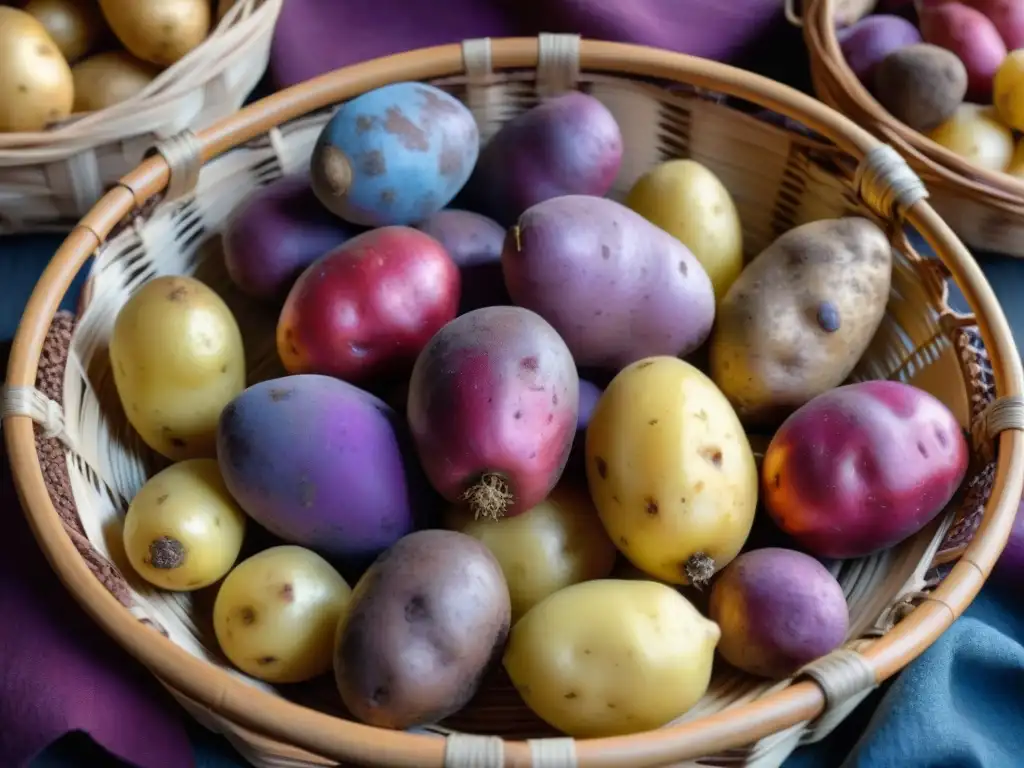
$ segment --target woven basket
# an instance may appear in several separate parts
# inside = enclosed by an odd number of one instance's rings
[[[0,133],[0,235],[26,232],[69,231],[122,176],[138,165],[151,145],[188,129],[200,130],[236,112],[257,84],[268,64],[273,31],[283,0],[237,0],[202,44],[157,76],[142,92],[130,99],[104,110],[72,117],[60,125],[42,132]]]
[[[247,759],[259,766],[369,765],[496,768],[503,766],[634,768],[668,765],[779,765],[795,747],[827,734],[875,686],[898,671],[939,636],[974,598],[1006,540],[1024,483],[1024,376],[1006,320],[974,260],[924,200],[924,188],[895,152],[819,102],[773,82],[723,65],[643,47],[544,35],[537,39],[478,40],[410,52],[349,67],[269,97],[200,133],[165,142],[87,215],[64,242],[33,293],[12,349],[3,422],[15,480],[37,540],[70,591],[113,639],[141,660],[198,720],[227,737]],[[618,197],[651,165],[671,157],[690,156],[711,168],[732,192],[742,217],[747,253],[753,256],[786,230],[806,221],[855,213],[872,217],[891,232],[896,258],[888,314],[853,378],[891,378],[912,383],[941,397],[976,439],[971,477],[945,514],[918,535],[887,552],[830,566],[848,597],[852,621],[847,644],[790,680],[772,684],[719,668],[708,695],[680,721],[657,731],[621,738],[572,741],[553,733],[530,714],[499,671],[470,706],[450,721],[410,733],[380,730],[345,720],[331,680],[276,690],[232,670],[217,649],[210,625],[210,594],[169,594],[148,587],[133,574],[120,548],[120,526],[127,503],[160,463],[129,427],[117,399],[106,350],[115,316],[132,291],[158,274],[193,273],[224,295],[243,327],[251,382],[280,374],[273,334],[276,319],[229,288],[218,238],[229,212],[260,185],[306,168],[314,142],[333,105],[385,83],[426,79],[448,89],[472,107],[484,136],[540,98],[577,87],[606,103],[622,127],[626,152],[613,194]],[[78,270],[95,251],[96,259],[73,335],[56,309]],[[921,259],[902,236],[904,219],[919,230],[942,260]],[[949,275],[959,285],[976,316],[951,312],[946,302]],[[811,128],[814,134],[748,114],[751,102]],[[70,336],[69,352],[54,348]]]
[[[853,3],[836,0],[804,0],[803,20],[788,12],[790,20],[802,25],[810,59],[813,86],[820,99],[897,149],[928,187],[933,207],[963,240],[976,248],[1024,258],[1024,179],[978,167],[900,122],[875,100],[846,64],[835,33],[837,26],[852,23],[870,12],[877,0],[857,0]]]

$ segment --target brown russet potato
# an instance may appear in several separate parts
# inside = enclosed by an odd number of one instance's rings
[[[409,534],[379,557],[356,585],[346,615],[339,624],[334,663],[336,681],[345,707],[359,720],[377,727],[402,729],[440,721],[464,707],[476,692],[487,669],[502,655],[510,627],[511,608],[508,588],[499,563],[483,543],[463,533],[432,529]]]
[[[732,285],[719,307],[709,353],[711,376],[747,426],[777,425],[791,412],[819,394],[842,383],[855,367],[883,320],[890,289],[893,253],[887,235],[874,223],[859,216],[808,222],[785,233],[755,258]]]
[[[877,99],[892,115],[911,128],[918,131],[932,130],[952,116],[965,97],[968,85],[968,75],[965,66],[954,53],[934,45],[918,44],[899,49],[888,55],[877,67],[874,74],[874,90]]]

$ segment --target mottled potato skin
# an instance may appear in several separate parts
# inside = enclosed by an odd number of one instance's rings
[[[930,131],[952,116],[966,95],[968,82],[967,70],[954,53],[933,45],[919,44],[900,49],[888,55],[877,67],[874,77],[874,92],[880,103],[896,118],[917,131]]]
[[[807,223],[781,236],[750,263],[721,302],[709,350],[711,376],[747,425],[776,424],[813,397],[843,382],[859,361],[884,317],[891,282],[892,252],[886,234],[865,218],[852,217]]]
[[[511,611],[507,585],[497,560],[482,543],[467,535],[453,531],[427,530],[407,536],[378,558],[355,587],[347,613],[339,625],[335,657],[335,678],[344,704],[357,719],[378,727],[402,729],[443,720],[465,706],[475,693],[485,672],[502,653],[509,632]]]

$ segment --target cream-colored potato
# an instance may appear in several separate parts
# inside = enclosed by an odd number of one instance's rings
[[[711,280],[717,300],[722,297],[743,268],[743,239],[741,222],[731,195],[716,175],[703,165],[688,159],[677,159],[660,164],[639,178],[627,195],[626,205],[685,244],[704,268]]]
[[[721,635],[718,626],[701,615],[680,593],[666,585],[655,582],[604,579],[577,584],[555,593],[530,610],[513,628],[502,663],[525,703],[548,724],[575,738],[595,738],[635,733],[658,728],[687,712],[708,691],[715,648]]]
[[[108,51],[91,56],[77,63],[72,69],[75,86],[75,112],[89,112],[103,109],[125,101],[141,92],[160,73],[156,67],[140,60],[125,51]]]
[[[225,579],[217,594],[213,614],[215,633],[222,651],[235,666],[251,676],[273,683],[293,683],[306,681],[332,669],[334,644],[337,629],[351,597],[350,586],[327,561],[308,549],[291,545],[282,545],[265,550],[243,561]]]
[[[453,506],[447,511],[446,526],[480,540],[497,559],[505,576],[510,593],[513,621],[542,599],[565,587],[579,582],[607,577],[615,563],[617,552],[604,529],[586,489],[564,479],[544,501],[521,515],[497,520],[476,519],[465,506]]]
[[[209,586],[226,575],[238,558],[246,527],[246,517],[225,486],[216,461],[212,459],[193,459],[174,464],[151,477],[131,502],[124,521],[123,540],[127,556],[134,570],[151,584],[168,590],[190,591]]]
[[[591,496],[611,540],[633,564],[656,579],[673,584],[702,584],[737,555],[750,533],[758,498],[758,472],[747,437],[733,409],[714,383],[696,367],[675,357],[653,357],[631,364],[614,378],[598,402],[586,432],[586,469]]]
[[[173,460],[215,456],[216,427],[221,411],[245,387],[245,362],[241,332],[227,305],[213,290],[192,277],[164,276],[147,281],[122,307],[114,324],[109,351],[116,387],[128,420],[150,448]]]
[[[209,0],[99,0],[100,6],[111,29],[127,50],[138,58],[162,66],[171,65],[183,57],[205,40],[211,28],[212,7]]]
[[[8,7],[0,7],[0,132],[25,132],[38,131],[69,116],[73,105],[73,82],[70,67],[54,41],[40,22],[26,12]]]
[[[998,119],[993,108],[963,103],[952,117],[928,134],[929,138],[980,168],[997,171],[1004,171],[1010,163],[1014,150],[1014,139],[1012,131]]]
[[[998,70],[993,80],[993,101],[997,113],[1004,124],[1018,131],[1024,131],[1024,50],[1017,50],[1009,53]]]

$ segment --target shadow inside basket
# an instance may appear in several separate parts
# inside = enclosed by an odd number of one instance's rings
[[[81,530],[100,560],[115,565],[132,613],[193,654],[253,684],[326,712],[345,716],[330,675],[304,685],[271,687],[233,670],[218,648],[210,620],[216,586],[190,594],[166,592],[150,587],[133,573],[121,546],[121,526],[128,503],[145,481],[167,463],[147,448],[125,419],[111,373],[107,345],[118,309],[144,281],[163,274],[192,274],[217,291],[231,308],[243,332],[249,384],[285,374],[275,351],[276,307],[249,299],[233,288],[225,269],[219,234],[233,208],[262,183],[305,170],[315,140],[330,111],[301,118],[206,165],[194,196],[159,206],[123,226],[96,254],[86,302],[74,331],[63,376],[63,393],[47,393],[63,402],[69,444],[68,479]],[[676,86],[584,73],[580,87],[605,103],[621,125],[626,153],[611,196],[620,199],[638,177],[655,164],[674,157],[692,157],[713,171],[733,195],[743,223],[746,255],[749,260],[785,231],[808,221],[850,215],[870,216],[852,192],[853,165],[829,144],[784,120],[751,113],[717,96]],[[992,372],[973,319],[951,312],[946,303],[946,278],[937,262],[916,255],[899,229],[878,221],[891,232],[896,253],[887,316],[850,380],[895,379],[928,390],[948,405],[966,431],[993,396]],[[931,526],[892,549],[858,560],[825,563],[843,586],[852,617],[847,641],[854,647],[890,630],[942,577],[941,565],[957,558],[976,529],[992,484],[993,464],[977,456],[961,492]],[[452,729],[517,738],[559,735],[530,713],[498,666],[470,706],[444,724]],[[481,100],[457,77],[438,82],[470,105],[486,138],[511,117],[538,100],[533,76],[513,74],[490,86]],[[762,696],[789,684],[757,680],[716,663],[715,679],[706,697],[681,719],[692,720]],[[764,739],[757,750],[816,737],[806,724]],[[270,536],[252,524],[243,557],[272,543]],[[764,446],[767,436],[752,436],[752,443]]]

